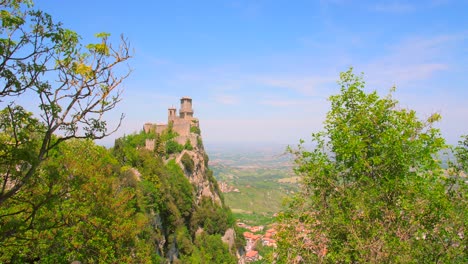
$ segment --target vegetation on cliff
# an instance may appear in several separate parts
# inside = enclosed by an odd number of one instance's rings
[[[140,133],[118,139],[112,151],[96,145],[92,140],[103,138],[115,130],[108,128],[105,118],[121,99],[118,87],[130,72],[123,66],[130,57],[128,42],[123,37],[117,47],[111,44],[109,34],[97,33],[98,42],[85,45],[80,42],[80,36],[52,19],[50,15],[34,8],[31,1],[10,0],[1,2],[0,58],[0,131],[0,263],[69,263],[76,260],[86,263],[160,263],[168,259],[173,262],[186,261],[212,262],[213,258],[224,258],[228,264],[234,262],[235,248],[227,248],[220,238],[233,224],[229,209],[214,201],[204,201],[199,204],[196,189],[174,158],[184,149],[195,151],[191,144],[180,145],[174,140],[177,134],[170,129],[162,134]],[[143,148],[146,139],[155,139],[157,146],[153,152]],[[21,104],[21,98],[33,98],[37,104]],[[213,183],[209,175],[201,175],[208,182]],[[191,162],[191,171],[198,165]],[[215,238],[220,243],[211,243]]]
[[[459,170],[466,169],[467,140],[457,148],[458,170],[443,170],[436,156],[446,146],[438,130],[432,126],[441,118],[437,113],[421,121],[414,111],[400,108],[391,95],[381,98],[376,92],[365,93],[363,79],[350,70],[341,74],[341,94],[330,97],[331,109],[327,115],[324,132],[313,134],[314,149],[308,150],[301,143],[297,149],[291,151],[296,157],[296,173],[302,177],[302,191],[291,200],[287,208],[280,216],[277,258],[278,263],[320,263],[324,262],[377,263],[389,262],[394,263],[432,262],[437,263],[462,263],[467,261],[467,231],[468,211],[466,178],[460,178]]]
[[[115,156],[120,157],[121,166],[131,166],[141,173],[139,185],[150,186],[154,191],[151,195],[156,202],[152,206],[152,214],[149,218],[158,219],[156,229],[161,231],[160,237],[155,237],[154,243],[160,245],[160,255],[173,261],[180,261],[184,263],[198,263],[211,262],[219,258],[224,258],[226,263],[234,263],[236,247],[228,248],[220,239],[228,228],[234,228],[234,220],[229,209],[223,203],[219,204],[207,197],[196,197],[197,187],[190,182],[186,174],[192,175],[197,165],[186,152],[181,157],[181,163],[185,169],[185,173],[175,159],[163,160],[170,153],[163,153],[164,155],[155,155],[155,151],[151,151],[144,148],[143,140],[134,140],[152,136],[142,132],[117,139],[113,152]],[[217,186],[216,181],[212,182],[212,172],[208,169],[207,174],[203,176],[206,181]],[[214,238],[218,243],[207,243],[203,241],[212,241]],[[132,145],[136,141],[140,142],[140,145]],[[194,150],[203,152],[203,157],[207,155],[201,150]],[[173,139],[169,137],[166,142]],[[202,160],[198,162],[206,162]]]
[[[173,159],[166,163],[152,152],[143,148],[134,147],[135,142],[141,142],[142,133],[116,140],[121,143],[111,150],[96,146],[91,140],[74,140],[62,143],[51,151],[47,160],[40,165],[32,180],[16,198],[8,201],[8,207],[2,207],[0,248],[0,262],[24,263],[36,260],[45,263],[69,262],[79,260],[88,263],[96,262],[117,263],[158,263],[167,258],[174,262],[191,263],[205,263],[210,260],[224,259],[226,263],[235,263],[234,248],[229,249],[220,239],[227,229],[233,227],[234,222],[229,209],[205,197],[198,205],[194,188],[180,167]]]

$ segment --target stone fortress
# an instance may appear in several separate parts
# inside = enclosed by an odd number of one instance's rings
[[[192,146],[197,146],[197,139],[198,135],[194,133],[191,133],[191,127],[199,127],[199,123],[198,119],[193,117],[194,112],[192,108],[192,99],[189,97],[183,97],[180,99],[181,105],[179,112],[179,114],[177,117],[177,109],[174,107],[170,107],[168,110],[168,120],[166,124],[146,123],[144,125],[144,130],[146,133],[153,132],[160,134],[170,126],[168,125],[172,123],[172,130],[179,135],[175,140],[180,144],[185,144],[188,138]],[[154,150],[155,140],[146,140],[146,149]]]

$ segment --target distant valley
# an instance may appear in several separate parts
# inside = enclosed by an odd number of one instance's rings
[[[291,155],[285,152],[287,146],[281,145],[259,145],[242,146],[224,145],[208,145],[207,150],[210,156],[210,160],[209,164],[223,192],[226,204],[231,208],[236,218],[246,223],[253,225],[263,225],[272,223],[274,220],[274,215],[280,211],[283,200],[298,190],[298,184],[299,178],[293,173],[293,160]]]

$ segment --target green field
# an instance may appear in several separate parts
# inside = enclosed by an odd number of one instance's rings
[[[240,192],[232,192],[224,193],[226,204],[230,207],[237,218],[251,225],[272,223],[274,219],[273,215],[281,210],[283,199],[288,197],[298,190],[298,179],[292,171],[292,163],[289,157],[284,155],[275,155],[269,152],[229,153],[216,152],[215,154],[210,154],[214,161],[210,166],[219,182],[225,182],[230,186],[237,188]]]

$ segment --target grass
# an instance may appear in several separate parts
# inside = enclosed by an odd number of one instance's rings
[[[267,225],[273,223],[275,219],[272,215],[265,214],[249,213],[236,213],[234,212],[233,214],[235,218],[246,224],[253,226],[256,225]]]

